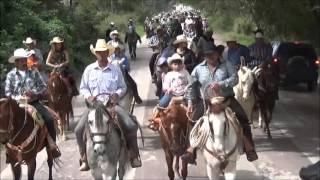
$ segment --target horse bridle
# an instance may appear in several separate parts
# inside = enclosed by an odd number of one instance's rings
[[[10,136],[13,130],[13,112],[11,104],[9,103],[10,114],[9,115],[9,121],[7,129],[0,129],[0,134],[4,134],[6,133],[10,135],[8,136]],[[0,102],[8,101],[10,99],[5,98],[1,98],[3,99],[0,99]]]

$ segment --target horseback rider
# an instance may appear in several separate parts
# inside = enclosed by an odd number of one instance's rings
[[[133,29],[133,31],[136,31],[136,27],[134,22],[132,18],[131,17],[128,21],[127,27],[129,28],[130,27],[134,28]]]
[[[183,35],[179,35],[173,43],[176,49],[176,53],[178,53],[184,60],[184,64],[187,71],[191,74],[192,71],[194,67],[198,64],[197,61],[196,57],[193,51],[191,51],[188,47],[188,42],[185,36]]]
[[[14,55],[9,58],[8,62],[14,64],[15,66],[7,75],[5,83],[5,95],[17,101],[18,102],[27,99],[28,104],[32,105],[42,117],[46,126],[48,130],[49,134],[47,138],[48,145],[53,157],[57,158],[61,156],[61,154],[56,144],[55,145],[56,137],[56,133],[54,124],[54,120],[53,118],[47,109],[39,100],[42,99],[43,95],[46,90],[46,84],[42,79],[40,73],[38,73],[32,69],[28,69],[27,64],[27,58],[29,57],[29,53],[25,50],[23,48],[19,48],[14,51]]]
[[[213,31],[209,29],[208,30],[204,32],[203,36],[200,37],[197,44],[197,58],[199,62],[202,62],[204,60],[204,56],[203,52],[206,47],[210,46],[215,45],[214,40],[212,36],[213,36]]]
[[[79,92],[76,86],[76,82],[72,76],[71,75],[69,68],[69,63],[70,63],[68,50],[66,49],[63,38],[58,37],[54,37],[50,42],[51,45],[51,49],[48,55],[46,62],[47,65],[54,68],[55,69],[59,72],[62,79],[68,88],[69,92],[69,95],[74,96],[80,95],[79,94]]]
[[[106,42],[110,41],[111,40],[110,33],[115,30],[116,30],[115,23],[114,22],[110,22],[108,29],[106,31]]]
[[[113,47],[119,45],[121,51],[119,51],[123,54],[125,54],[125,45],[121,39],[120,39],[118,30],[113,30],[115,31],[110,32],[110,36],[111,40],[107,42],[107,44],[113,46]]]
[[[114,48],[106,43],[104,39],[98,39],[95,48],[91,45],[90,49],[97,56],[97,61],[87,66],[83,74],[80,87],[80,93],[84,96],[86,100],[93,101],[98,94],[97,100],[98,100],[103,102],[110,98],[112,104],[117,104],[120,98],[126,94],[127,88],[121,70],[117,67],[109,63],[108,58],[113,52]],[[124,110],[123,108],[118,105],[116,105],[114,109],[120,123],[121,128],[123,129],[125,138],[129,152],[129,157],[131,161],[132,168],[141,167],[142,164],[140,159],[138,146],[137,141],[137,132],[138,126],[133,120],[128,111]],[[89,170],[86,155],[86,144],[83,138],[83,135],[88,117],[89,110],[87,109],[83,114],[75,129],[75,132],[80,153],[81,159],[81,165],[79,169],[81,171]],[[100,95],[103,93],[111,93],[111,95]]]
[[[272,52],[273,50],[271,44],[267,42],[265,42],[263,31],[260,29],[259,29],[255,31],[255,42],[249,46],[251,60],[248,65],[252,69],[257,66],[258,66],[264,62],[266,61],[270,61],[272,58]]]
[[[133,93],[133,95],[137,104],[141,104],[142,102],[142,100],[140,96],[139,95],[136,82],[134,80],[129,73],[130,69],[130,64],[128,58],[124,55],[126,54],[121,53],[121,48],[119,44],[118,44],[114,46],[114,52],[108,59],[110,64],[119,64],[121,69],[123,70],[123,74],[128,82],[128,83],[132,89]]]
[[[245,46],[237,42],[236,37],[232,36],[230,36],[228,41],[226,42],[228,47],[228,48],[225,53],[226,53],[226,60],[227,60],[232,64],[238,69],[241,63],[240,57],[242,56],[247,61],[249,61],[250,57],[249,53],[249,49]]]
[[[30,37],[27,37],[26,40],[23,40],[23,43],[26,47],[26,49],[24,49],[32,55],[32,59],[34,62],[34,66],[41,74],[41,75],[45,80],[45,82],[48,78],[47,75],[45,71],[45,65],[43,59],[43,57],[41,51],[37,48],[35,47],[36,43],[37,42]],[[31,61],[31,56],[29,57]]]
[[[185,96],[188,102],[188,113],[191,114],[191,120],[197,120],[203,115],[205,107],[203,105],[201,95],[199,87],[206,91],[208,87],[211,92],[215,92],[221,96],[225,97],[226,101],[231,109],[235,112],[235,114],[243,128],[244,136],[245,151],[247,155],[247,160],[252,161],[259,159],[254,148],[254,144],[248,118],[245,113],[241,106],[234,97],[233,86],[237,85],[237,74],[235,73],[235,69],[233,65],[227,62],[221,62],[220,59],[221,54],[218,52],[217,48],[213,46],[207,46],[203,53],[204,53],[205,61],[196,66],[191,75],[194,81],[189,85]],[[181,157],[185,160],[191,163],[195,163],[195,149],[189,148],[187,152]],[[195,84],[199,84],[200,82],[200,86],[195,86]],[[211,97],[204,97],[206,101],[206,99]]]
[[[183,96],[185,93],[187,85],[191,82],[191,77],[184,67],[183,63],[183,59],[179,54],[175,53],[170,57],[168,58],[167,62],[169,66],[170,70],[169,72],[165,74],[163,84],[162,86],[164,94],[161,98],[159,103],[159,107],[164,108],[166,108],[169,104],[173,96]]]
[[[135,59],[136,57],[136,50],[137,42],[139,41],[140,45],[142,43],[141,39],[139,35],[135,30],[133,26],[129,26],[128,29],[128,30],[125,35],[125,43],[128,43],[129,51],[131,58],[131,59]]]

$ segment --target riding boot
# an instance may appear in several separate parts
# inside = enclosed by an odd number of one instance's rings
[[[126,136],[127,145],[129,152],[129,156],[131,163],[132,168],[135,168],[143,166],[140,158],[138,145],[137,138],[137,132],[133,132],[135,133],[128,133]]]
[[[51,152],[53,158],[59,158],[61,155],[61,153],[58,147],[51,136],[48,134],[47,135],[47,140],[49,149]]]
[[[86,171],[90,170],[90,167],[88,165],[86,153],[84,152],[85,153],[80,153],[81,155],[81,159],[79,160],[80,166],[79,170],[82,171]]]
[[[133,95],[137,104],[141,104],[142,102],[142,100],[139,95],[136,83],[134,80],[127,71],[125,71],[125,75],[129,85],[132,89]]]
[[[247,159],[247,160],[251,162],[257,160],[258,158],[257,154],[254,147],[255,147],[252,137],[252,135],[251,131],[250,126],[248,127],[243,127],[243,135],[244,133],[243,139],[244,149],[246,153]]]

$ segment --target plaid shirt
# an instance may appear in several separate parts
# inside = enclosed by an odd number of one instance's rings
[[[24,79],[16,68],[13,68],[7,75],[5,83],[5,95],[12,98],[16,100],[19,100],[22,95],[24,95],[25,92],[30,91],[37,95],[42,94],[46,89],[46,85],[43,80],[40,74],[36,71],[30,70],[26,70],[26,74]]]

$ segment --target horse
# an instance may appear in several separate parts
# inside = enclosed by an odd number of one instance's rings
[[[125,142],[121,136],[119,125],[111,112],[99,101],[92,103],[86,102],[86,104],[89,109],[88,120],[86,125],[86,129],[85,136],[87,140],[87,145],[86,149],[87,153],[89,167],[90,167],[92,176],[96,179],[110,179],[115,180],[118,173],[119,180],[122,180],[126,171],[126,167],[128,166],[129,160],[127,153]]]
[[[268,61],[266,61],[258,67],[254,68],[253,70],[255,77],[257,81],[258,87],[257,95],[258,99],[258,105],[260,110],[259,121],[259,126],[262,127],[267,134],[268,138],[272,138],[270,130],[269,125],[271,121],[276,101],[278,98],[278,94],[279,80],[278,78],[276,69],[272,63]]]
[[[163,108],[159,109],[157,106],[156,109],[160,111],[157,116],[149,120],[150,122],[154,122],[158,129],[163,150],[165,154],[168,171],[168,176],[170,180],[173,180],[176,176],[183,179],[185,180],[187,176],[188,172],[188,163],[181,159],[182,163],[181,175],[179,169],[179,163],[181,155],[185,153],[187,149],[188,145],[188,129],[190,126],[186,112],[186,108],[181,104],[172,100],[167,108]],[[173,168],[173,162],[175,159],[175,165]]]
[[[240,66],[240,67],[237,74],[238,74],[239,81],[237,85],[233,87],[234,93],[235,93],[235,97],[240,104],[243,108],[246,114],[249,119],[250,123],[253,123],[253,116],[252,116],[256,102],[256,98],[254,92],[254,85],[256,82],[254,74],[251,69],[245,66]]]
[[[73,115],[72,102],[72,97],[68,92],[68,88],[64,81],[60,76],[60,75],[61,74],[56,71],[54,69],[52,73],[51,73],[47,83],[48,87],[47,91],[48,97],[49,105],[59,116],[61,120],[62,121],[58,122],[60,132],[59,134],[61,138],[62,136],[62,140],[66,140],[65,132],[69,127],[69,115]]]
[[[13,173],[14,179],[19,180],[21,177],[21,164],[26,163],[28,167],[28,179],[34,179],[34,176],[36,168],[36,159],[37,153],[41,151],[45,146],[47,152],[48,158],[47,162],[49,169],[49,180],[52,180],[52,168],[54,160],[50,152],[46,138],[48,134],[47,127],[41,127],[27,112],[24,108],[20,108],[18,103],[14,100],[10,98],[2,98],[0,101],[0,142],[6,146],[7,161],[6,162],[11,164],[11,168]]]
[[[132,60],[135,60],[136,58],[136,48],[138,40],[142,41],[141,40],[140,37],[135,30],[134,31],[132,26],[129,26],[129,28],[127,32],[126,33],[125,38],[125,42],[128,43],[129,51],[130,55]]]
[[[241,142],[242,142],[241,136],[242,132],[241,127],[233,112],[230,108],[220,103],[224,100],[218,100],[216,104],[211,101],[210,107],[204,116],[199,119],[193,128],[190,133],[190,143],[191,147],[198,147],[202,152],[206,162],[207,166],[207,174],[210,180],[216,179],[220,179],[220,175],[224,175],[225,179],[234,179],[236,174],[236,163],[239,158],[242,146]],[[212,98],[214,99],[218,97]]]

